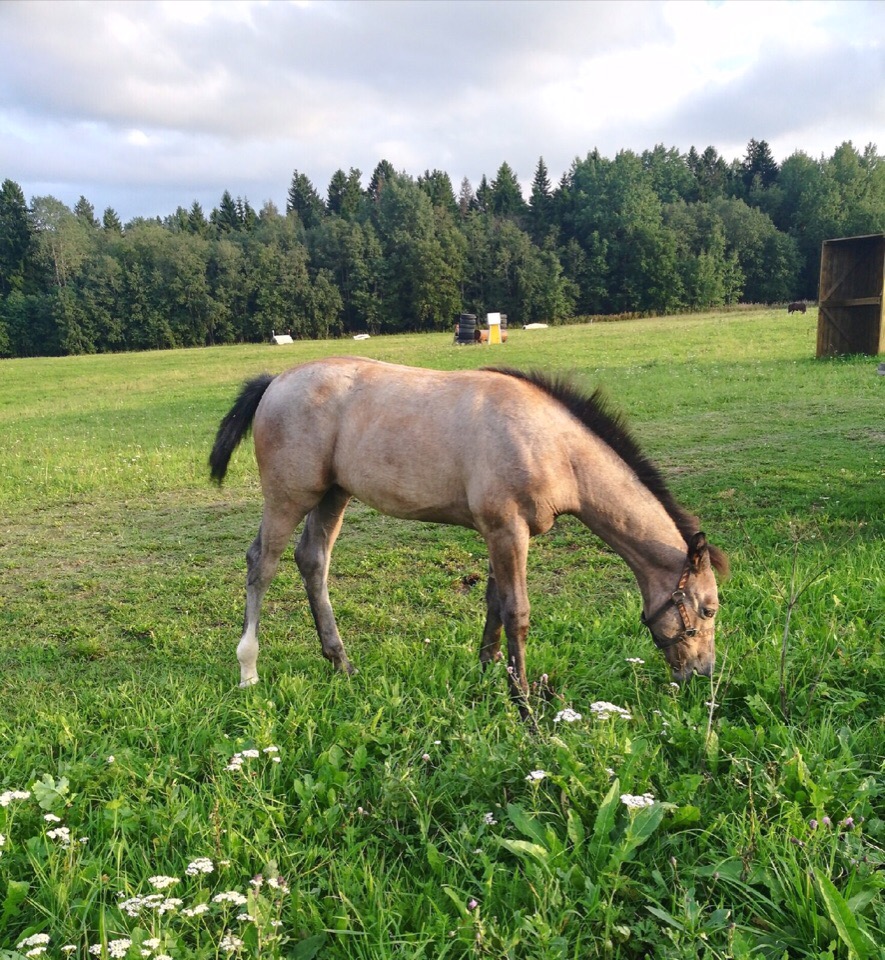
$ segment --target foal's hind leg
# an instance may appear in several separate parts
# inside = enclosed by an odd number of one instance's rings
[[[351,496],[338,487],[332,487],[308,516],[299,542],[295,551],[295,558],[305,584],[311,610],[322,647],[323,654],[338,670],[351,674],[354,670],[347,657],[337,627],[328,592],[327,580],[332,550],[342,524],[344,511]]]
[[[240,686],[245,687],[257,683],[258,632],[259,620],[262,602],[268,587],[276,572],[282,552],[290,541],[296,527],[307,511],[288,508],[274,508],[266,500],[261,525],[257,536],[247,552],[247,583],[244,631],[237,648],[237,653],[241,674]]]

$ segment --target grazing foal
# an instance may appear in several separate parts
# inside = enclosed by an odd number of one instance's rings
[[[327,582],[331,552],[351,496],[394,517],[464,526],[478,531],[488,546],[490,567],[480,659],[484,665],[499,656],[502,628],[506,637],[511,692],[523,716],[528,716],[525,643],[530,621],[525,567],[530,538],[549,530],[559,514],[575,515],[624,559],[635,575],[644,603],[643,620],[680,683],[696,673],[711,676],[715,661],[714,632],[718,598],[714,567],[724,574],[728,563],[671,495],[658,471],[643,455],[619,418],[606,411],[598,393],[587,396],[563,381],[509,369],[443,372],[394,365],[366,359],[342,357],[309,362],[275,377],[266,374],[247,382],[220,426],[210,458],[212,477],[221,484],[233,451],[251,427],[265,502],[260,529],[247,554],[248,573],[244,632],[237,648],[242,687],[257,682],[258,626],[262,599],[299,522],[306,520],[295,553],[325,657],[341,671],[352,672],[329,599]]]

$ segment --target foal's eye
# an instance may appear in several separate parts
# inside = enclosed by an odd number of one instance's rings
[[[700,612],[702,618],[706,619],[710,619],[716,616],[718,609],[713,607],[702,606]]]

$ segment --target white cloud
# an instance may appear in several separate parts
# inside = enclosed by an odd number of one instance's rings
[[[641,150],[660,142],[680,147],[715,145],[726,157],[741,156],[749,138],[767,139],[779,158],[797,149],[830,153],[843,139],[873,140],[885,121],[885,4],[828,2],[564,2],[527,0],[471,3],[417,0],[290,2],[51,2],[0,3],[0,177],[10,176],[29,193],[49,183],[67,203],[84,193],[99,206],[113,202],[123,216],[163,214],[198,197],[211,206],[225,188],[258,204],[271,197],[282,205],[293,168],[309,175],[322,194],[335,168],[359,167],[367,177],[381,158],[415,175],[432,168],[446,169],[456,186],[465,175],[475,184],[506,160],[528,183],[542,154],[554,179],[595,146],[608,155],[623,147]]]

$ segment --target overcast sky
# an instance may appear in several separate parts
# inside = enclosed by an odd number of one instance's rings
[[[759,0],[628,2],[533,0],[322,0],[121,2],[0,0],[0,179],[12,178],[29,198],[50,193],[71,206],[84,194],[100,214],[109,204],[125,219],[168,214],[198,199],[208,214],[226,188],[259,208],[270,199],[282,209],[294,169],[307,175],[324,198],[334,170],[362,169],[364,186],[381,158],[414,176],[435,168],[448,172],[457,191],[464,176],[476,187],[484,173],[491,180],[504,160],[527,186],[542,155],[554,184],[574,160],[596,147],[608,157],[625,148],[715,146],[726,159],[743,156],[749,138],[766,139],[778,161],[800,149],[817,158],[850,138],[859,149],[872,140],[885,153],[885,2],[766,2]]]

